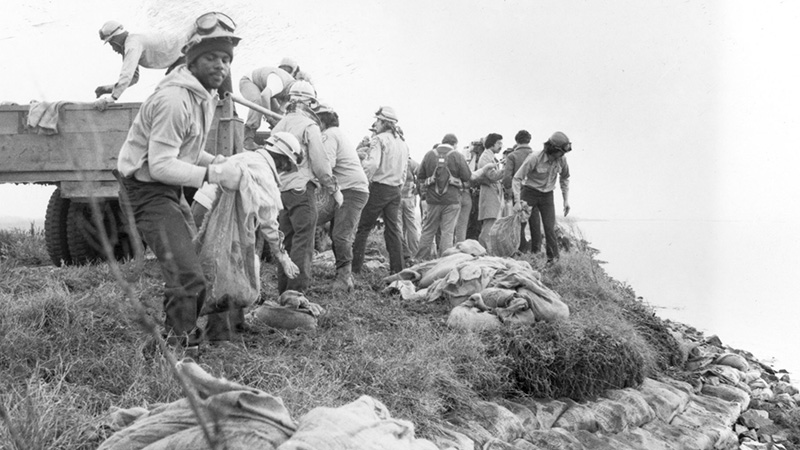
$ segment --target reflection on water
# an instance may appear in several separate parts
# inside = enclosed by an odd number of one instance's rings
[[[776,369],[785,369],[800,377],[800,357],[796,349],[800,336],[800,329],[796,324],[800,309],[797,297],[800,268],[800,240],[792,238],[797,229],[797,223],[690,221],[581,221],[578,226],[592,246],[600,250],[599,259],[608,262],[605,267],[611,276],[632,286],[638,295],[655,307],[659,316],[692,325],[708,335],[717,334],[726,345],[752,352],[760,361],[769,362],[774,359]]]

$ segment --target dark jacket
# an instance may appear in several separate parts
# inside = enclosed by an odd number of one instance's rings
[[[440,144],[437,148],[428,152],[420,165],[417,175],[418,182],[422,183],[433,175],[437,165],[438,154],[445,154],[454,148],[450,145]],[[446,163],[452,177],[461,180],[462,184],[468,182],[471,177],[471,172],[465,158],[462,153],[456,150],[451,152],[447,158]],[[437,194],[434,185],[428,185],[426,189],[425,199],[428,204],[448,205],[460,203],[460,189],[454,186],[449,186],[443,194]]]
[[[512,188],[512,181],[514,176],[527,158],[532,153],[532,149],[529,144],[518,144],[514,150],[509,154],[507,155],[504,167],[503,187],[510,192]]]

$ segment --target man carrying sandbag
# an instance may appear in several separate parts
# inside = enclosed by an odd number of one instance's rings
[[[242,174],[237,165],[221,156],[215,157],[204,150],[217,105],[217,90],[229,75],[234,48],[240,40],[233,32],[227,19],[217,18],[213,25],[205,14],[204,20],[184,48],[186,64],[180,65],[161,81],[154,92],[141,105],[118,156],[117,170],[121,173],[120,182],[129,199],[138,230],[159,261],[165,285],[164,291],[165,333],[168,344],[176,348],[185,348],[188,353],[197,353],[202,336],[196,322],[207,295],[207,287],[199,256],[192,241],[195,229],[188,203],[182,193],[182,186],[200,188],[204,181],[218,184],[227,189],[238,190]]]
[[[571,150],[571,143],[566,135],[561,132],[555,132],[544,144],[543,150],[531,153],[514,176],[512,186],[516,211],[522,210],[522,200],[527,203],[535,215],[537,208],[541,216],[545,234],[547,262],[552,263],[559,258],[559,250],[555,230],[556,219],[553,193],[557,176],[559,178],[564,204],[564,216],[568,215],[570,208],[568,200],[569,184],[569,169],[565,154]]]

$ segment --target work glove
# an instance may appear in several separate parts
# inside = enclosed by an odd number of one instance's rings
[[[227,160],[217,164],[212,164],[208,166],[208,181],[213,184],[217,184],[228,190],[238,190],[242,176],[242,168],[234,161]]]
[[[112,104],[115,102],[113,98],[109,96],[110,97],[102,97],[96,100],[93,104],[94,108],[100,111],[105,111],[108,107],[108,105]]]
[[[341,191],[342,190],[336,190],[333,194],[333,198],[337,206],[337,208],[342,206],[343,202],[343,195]]]
[[[105,94],[111,94],[113,91],[114,85],[101,85],[103,86],[98,86],[95,90],[96,98],[98,98]]]
[[[292,261],[287,252],[284,251],[278,254],[277,259],[283,270],[286,276],[290,279],[294,279],[299,275],[300,271],[296,264]]]

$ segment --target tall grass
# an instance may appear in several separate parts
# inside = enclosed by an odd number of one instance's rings
[[[413,303],[379,295],[381,272],[361,275],[356,292],[350,296],[332,292],[332,275],[318,270],[307,297],[326,308],[315,333],[283,332],[257,325],[234,346],[205,348],[199,361],[209,372],[279,396],[296,418],[317,406],[338,406],[368,394],[384,402],[394,416],[415,422],[419,434],[430,437],[445,424],[443,417],[471,410],[477,400],[521,396],[588,398],[607,388],[631,385],[669,365],[673,351],[662,324],[629,289],[608,278],[586,248],[576,248],[555,266],[544,271],[545,283],[560,293],[573,311],[569,321],[495,333],[474,333],[449,330],[445,325],[448,309],[444,303]],[[0,398],[5,417],[0,428],[0,449],[94,448],[108,436],[108,430],[101,425],[110,407],[147,406],[180,398],[183,392],[162,361],[147,350],[147,334],[137,323],[136,314],[107,264],[56,267],[22,263],[24,251],[10,250],[0,262]],[[150,316],[161,324],[162,282],[155,260],[122,263],[121,272]],[[274,266],[263,265],[264,297],[275,298]],[[31,245],[44,253],[43,238],[38,234]],[[528,259],[536,267],[543,267],[543,260]]]

